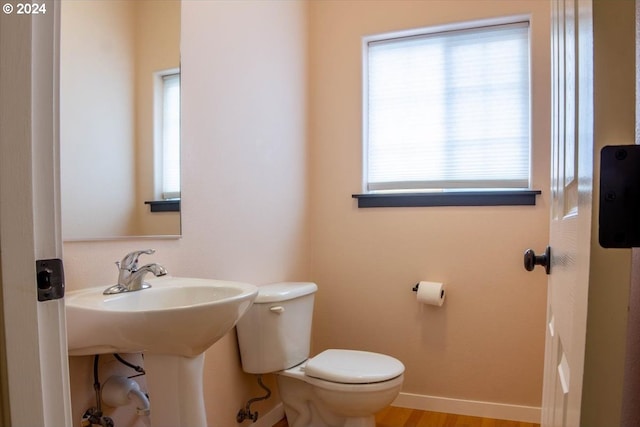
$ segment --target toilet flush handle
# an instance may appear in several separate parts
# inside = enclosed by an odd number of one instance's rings
[[[271,306],[269,310],[274,313],[279,314],[283,313],[285,310],[286,309],[282,306]]]

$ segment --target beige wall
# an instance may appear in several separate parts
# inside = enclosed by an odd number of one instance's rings
[[[185,1],[182,6],[183,146],[183,237],[179,240],[136,240],[97,242],[68,242],[63,246],[68,290],[113,284],[117,276],[113,263],[130,250],[152,247],[158,252],[145,260],[163,263],[172,275],[229,279],[259,284],[285,280],[304,280],[310,277],[308,263],[306,110],[305,98],[306,80],[306,5],[300,2],[228,1]],[[205,396],[209,425],[236,427],[236,414],[249,398],[262,394],[254,378],[241,371],[235,336],[232,332],[207,351],[205,363]],[[78,419],[93,392],[90,382],[75,373],[90,365],[85,358],[71,358],[74,421]],[[270,401],[251,407],[264,415],[279,401],[275,395]]]
[[[523,251],[529,247],[542,251],[548,242],[549,195],[549,120],[550,114],[549,3],[545,1],[377,1],[310,2],[310,111],[312,254],[312,277],[319,285],[314,323],[314,347],[316,351],[331,347],[357,348],[390,354],[402,360],[406,367],[404,393],[512,404],[540,406],[541,396],[545,323],[546,275],[540,270],[528,274],[523,268]],[[533,188],[543,190],[534,207],[450,207],[358,209],[351,195],[361,191],[361,38],[365,35],[453,22],[525,13],[532,15],[532,94]],[[411,287],[421,279],[445,282],[449,292],[443,308],[418,305]]]
[[[594,55],[594,181],[592,227],[592,240],[587,327],[581,425],[597,427],[605,425],[620,425],[624,374],[624,367],[631,270],[631,249],[603,249],[598,244],[599,177],[600,149],[607,145],[634,144],[635,137],[635,1],[608,0],[593,2]]]
[[[636,248],[632,250],[630,291],[629,296],[629,308],[625,362],[623,396],[621,416],[621,425],[625,426],[640,425],[640,249]],[[637,42],[640,29],[640,3],[635,1],[635,31],[634,38],[636,39],[635,48],[635,67],[636,83],[640,78],[640,46]],[[635,120],[636,124],[635,143],[640,145],[640,110],[635,102]],[[640,95],[640,86],[635,83],[635,95],[636,101]]]

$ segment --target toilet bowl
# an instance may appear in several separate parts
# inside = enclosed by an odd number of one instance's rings
[[[277,373],[277,380],[290,427],[317,426],[344,426],[375,427],[374,414],[389,405],[397,396],[402,386],[404,366],[396,359],[389,356],[361,351],[329,349],[295,367]]]
[[[311,320],[314,294],[318,287],[312,283],[281,283],[259,287],[259,292],[254,304],[237,325],[238,338],[244,372],[260,374],[275,373],[289,427],[375,427],[375,413],[387,406],[397,397],[403,382],[404,365],[398,360],[387,355],[363,351],[339,349],[328,349],[309,359]]]

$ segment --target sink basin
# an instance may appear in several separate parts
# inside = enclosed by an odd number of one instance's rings
[[[159,278],[150,278],[151,289],[112,295],[102,295],[108,285],[69,292],[65,295],[69,356],[109,353],[130,353],[137,352],[194,357],[202,353],[234,327],[237,321],[248,309],[257,295],[257,287],[249,284],[230,281],[163,276]]]

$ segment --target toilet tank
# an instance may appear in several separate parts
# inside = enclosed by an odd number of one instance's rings
[[[237,333],[243,370],[248,373],[258,374],[274,372],[290,368],[299,364],[309,357],[314,295],[317,290],[316,284],[307,282],[286,282],[259,286],[258,293],[253,305],[237,323]]]

